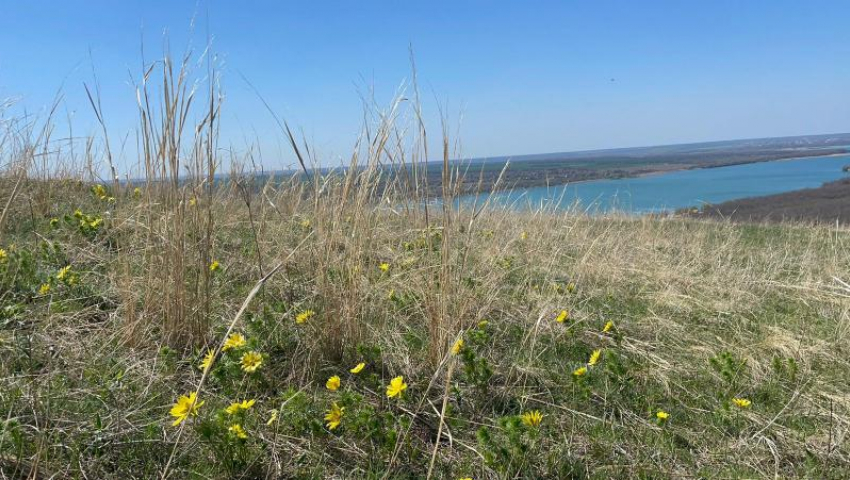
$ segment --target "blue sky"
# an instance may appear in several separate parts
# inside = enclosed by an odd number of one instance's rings
[[[118,137],[133,128],[136,113],[129,75],[139,76],[141,43],[150,59],[161,50],[165,30],[175,52],[189,42],[190,20],[197,13],[194,43],[201,49],[208,31],[224,61],[224,141],[239,148],[247,137],[260,136],[267,168],[288,166],[292,160],[273,121],[241,76],[247,77],[280,116],[302,129],[327,164],[335,164],[348,154],[362,120],[359,92],[373,85],[379,100],[385,103],[410,73],[408,46],[414,47],[426,111],[435,119],[439,102],[445,105],[453,125],[459,125],[465,157],[520,154],[742,138],[850,131],[850,1],[819,1],[672,1],[632,0],[496,1],[354,2],[219,1],[5,0],[0,18],[0,97],[21,96],[17,107],[40,113],[61,86],[64,93],[63,113],[73,118],[77,133],[95,133],[82,83],[92,81],[92,65],[97,73],[111,135]]]

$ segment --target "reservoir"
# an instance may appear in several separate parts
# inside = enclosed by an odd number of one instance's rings
[[[824,183],[840,179],[849,174],[842,172],[842,168],[850,163],[850,155],[838,155],[771,161],[724,167],[695,169],[656,174],[633,178],[597,180],[550,187],[538,187],[493,193],[490,200],[496,204],[521,209],[554,208],[558,209],[576,206],[591,213],[601,213],[616,210],[632,213],[646,213],[667,211],[749,197],[762,196],[802,189],[819,187]],[[464,205],[476,200],[474,195],[459,198]],[[477,201],[481,202],[488,196],[479,194]]]

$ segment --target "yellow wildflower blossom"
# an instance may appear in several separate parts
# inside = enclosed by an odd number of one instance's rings
[[[242,370],[248,373],[253,373],[261,366],[263,361],[262,357],[258,352],[251,351],[244,354],[241,359]]]
[[[524,413],[521,417],[522,423],[530,427],[537,427],[542,423],[543,415],[539,411],[535,410]]]
[[[106,198],[107,194],[107,192],[104,186],[100,184],[98,184],[92,187],[92,193],[97,197],[102,200]]]
[[[296,315],[295,320],[296,324],[302,324],[304,323],[315,315],[315,312],[312,310],[306,310]]]
[[[220,264],[217,260],[213,260],[209,267],[210,272],[215,272],[220,269]]]
[[[0,263],[5,262],[7,259],[8,255],[5,249],[0,248]]]
[[[666,412],[662,410],[659,410],[656,414],[656,418],[660,421],[666,421],[669,417],[669,413]]]
[[[361,362],[351,369],[348,371],[353,374],[357,374],[359,373],[365,368],[366,364],[362,362]]]
[[[140,198],[141,196],[141,188],[139,187],[135,187],[133,191],[133,194],[134,198]]]
[[[743,398],[733,398],[732,401],[737,407],[742,408],[748,408],[751,406],[751,402],[749,399]]]
[[[39,290],[39,294],[42,295],[47,295],[50,291],[51,287],[49,283],[45,283],[40,286]]]
[[[222,350],[237,349],[246,345],[246,339],[242,334],[238,333],[232,333],[227,339],[224,344]]]
[[[566,288],[568,293],[572,293],[575,291],[576,287],[575,283],[573,282],[569,282]]]
[[[69,277],[71,266],[69,265],[60,269],[56,275],[57,280],[63,280]]]
[[[606,333],[610,331],[614,326],[613,321],[608,321],[604,326],[602,330],[603,333]]]
[[[248,438],[247,434],[244,430],[241,425],[237,424],[232,424],[228,429],[228,431],[238,438],[241,439],[246,439]]]
[[[400,397],[403,391],[407,389],[407,385],[404,381],[403,376],[398,376],[393,378],[387,388],[386,393],[388,398]]]
[[[271,410],[269,419],[267,420],[266,425],[269,426],[276,422],[278,418],[278,410],[274,409],[272,410]]]
[[[592,366],[596,365],[601,357],[602,351],[600,350],[594,350],[591,354],[588,363],[588,365]]]
[[[390,269],[390,264],[385,262],[379,265],[379,269],[383,272],[388,272]]]
[[[524,241],[525,239],[526,241],[528,237],[528,233],[526,231],[522,231],[520,235],[520,239]]]
[[[188,204],[193,207],[197,205],[197,200],[195,197],[191,197],[193,198],[190,198]]]
[[[341,383],[340,377],[335,375],[335,376],[330,377],[326,382],[326,388],[331,391],[335,391],[340,387]]]
[[[340,425],[344,410],[344,407],[339,407],[335,401],[330,409],[324,417],[328,429],[333,430],[337,428]]]
[[[175,420],[171,426],[177,426],[184,421],[190,416],[197,416],[198,410],[205,402],[197,402],[197,395],[195,391],[186,396],[180,396],[169,412],[171,416],[175,418]]]
[[[587,368],[584,366],[577,368],[573,373],[574,377],[579,377],[584,376],[587,372]]]
[[[199,366],[199,369],[206,373],[212,366],[215,355],[215,351],[212,349],[208,349],[208,350]]]
[[[311,221],[308,219],[304,219],[300,224],[301,227],[306,230],[311,228]]]
[[[253,399],[249,400],[244,400],[241,402],[235,402],[230,404],[225,410],[227,414],[232,415],[237,413],[240,411],[249,409],[257,402]]]
[[[569,317],[569,312],[566,310],[562,310],[556,318],[557,323],[564,323]]]
[[[462,338],[459,338],[453,345],[451,351],[453,355],[458,355],[462,350],[464,346],[464,342]]]

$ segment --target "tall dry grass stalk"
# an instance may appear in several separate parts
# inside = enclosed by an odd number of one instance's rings
[[[465,253],[458,249],[462,232],[471,232],[474,218],[464,225],[455,220],[462,209],[452,208],[464,176],[461,166],[449,160],[459,153],[453,150],[445,118],[439,141],[440,165],[430,164],[429,139],[414,72],[413,81],[384,109],[371,99],[364,103],[366,123],[346,165],[330,172],[321,169],[322,161],[302,139],[296,138],[288,124],[274,115],[302,170],[300,174],[288,177],[264,176],[261,158],[251,145],[242,153],[230,150],[224,155],[218,147],[222,95],[219,89],[219,73],[209,48],[197,59],[191,50],[174,59],[167,49],[161,59],[143,63],[141,75],[135,83],[138,116],[137,151],[143,178],[121,186],[108,139],[107,125],[97,88],[85,89],[103,135],[103,141],[86,140],[84,157],[86,174],[78,172],[79,179],[96,180],[100,165],[107,166],[118,209],[139,189],[144,201],[134,204],[129,222],[139,228],[129,229],[137,238],[127,243],[138,251],[126,252],[121,285],[128,341],[135,342],[150,328],[161,329],[164,340],[175,346],[207,344],[214,314],[210,266],[216,259],[216,212],[238,210],[249,220],[256,261],[256,278],[263,277],[274,254],[264,251],[267,210],[275,211],[283,222],[298,213],[314,232],[310,255],[315,272],[341,271],[344,282],[330,281],[329,275],[318,275],[314,296],[326,320],[317,339],[326,358],[339,358],[346,345],[356,344],[373,315],[370,297],[364,294],[363,273],[389,258],[386,245],[376,245],[388,216],[404,215],[411,231],[421,231],[429,249],[440,250],[440,264],[421,272],[430,356],[436,365],[472,310],[472,296],[462,279]],[[427,172],[440,168],[440,186],[429,185]],[[231,164],[228,180],[215,178],[223,163]],[[133,257],[143,258],[143,275],[134,274]],[[437,204],[427,202],[436,187],[443,200]],[[206,70],[201,78],[196,74],[203,64]]]
[[[143,73],[136,86],[137,105],[139,116],[138,146],[145,173],[143,191],[146,201],[138,213],[146,223],[144,249],[146,272],[142,295],[143,308],[139,318],[129,319],[130,329],[134,330],[136,321],[160,323],[169,342],[180,344],[202,344],[209,329],[211,305],[210,265],[213,260],[215,220],[213,210],[217,189],[215,175],[220,162],[217,156],[218,119],[222,98],[218,89],[218,74],[210,58],[206,79],[194,80],[192,52],[188,51],[176,63],[167,52],[162,59],[144,65]]]

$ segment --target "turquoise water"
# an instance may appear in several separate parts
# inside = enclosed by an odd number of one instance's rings
[[[566,208],[577,204],[579,208],[594,212],[602,212],[614,210],[636,213],[658,212],[748,197],[761,196],[801,189],[819,187],[824,183],[836,180],[848,175],[841,171],[843,166],[850,165],[850,155],[815,157],[757,163],[725,167],[689,170],[625,179],[589,181],[554,187],[537,187],[493,194],[492,199],[495,203],[518,208],[532,208],[549,207]],[[473,195],[459,199],[464,203],[475,201]],[[479,196],[478,201],[482,201],[487,196]]]

